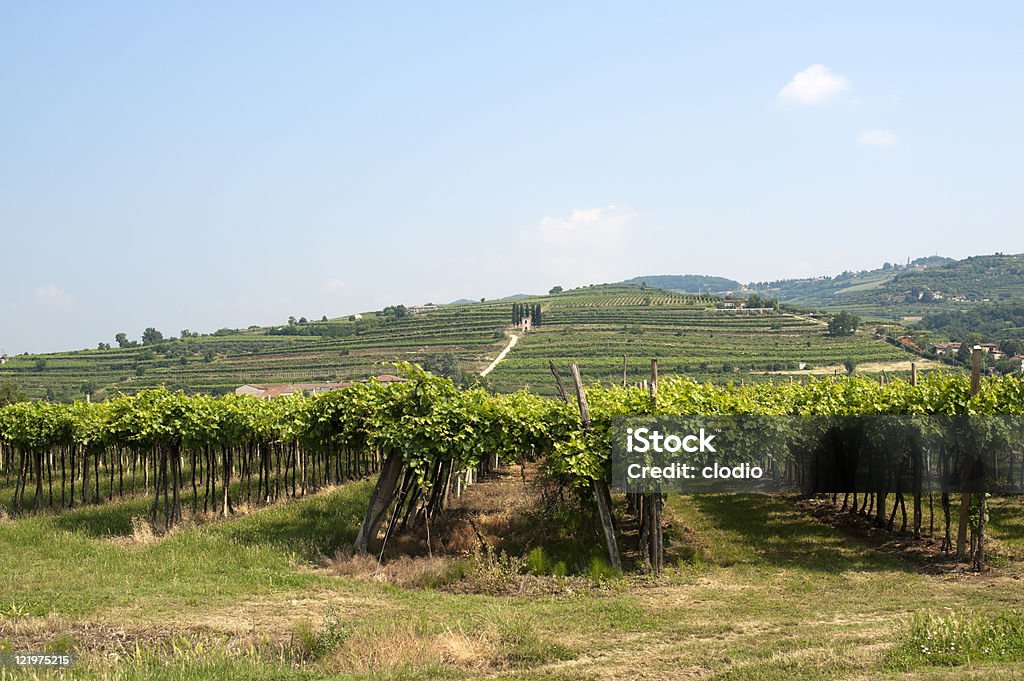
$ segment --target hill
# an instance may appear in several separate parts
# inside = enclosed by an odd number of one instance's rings
[[[0,382],[10,378],[31,396],[65,400],[161,386],[193,392],[225,393],[243,384],[309,383],[364,378],[393,371],[392,361],[415,361],[443,374],[470,381],[499,355],[513,331],[511,300],[406,308],[401,306],[325,321],[221,331],[137,346],[11,357],[0,369]],[[866,371],[903,369],[914,356],[865,332],[840,339],[827,335],[822,319],[775,310],[755,311],[730,308],[718,297],[684,294],[641,286],[603,285],[516,300],[521,305],[540,305],[541,325],[525,333],[484,382],[498,391],[513,391],[526,386],[545,395],[555,392],[547,361],[554,360],[562,366],[577,360],[587,380],[622,381],[623,356],[627,356],[627,380],[637,382],[649,375],[649,359],[658,357],[662,373],[679,373],[714,382],[764,380],[780,374],[834,373],[850,360]]]
[[[673,291],[689,293],[719,293],[739,290],[743,286],[738,282],[724,277],[701,275],[650,275],[648,276],[635,277],[620,283],[627,285],[643,285]]]
[[[886,265],[878,269],[859,272],[847,272],[831,277],[750,283],[749,288],[759,293],[776,297],[779,301],[814,309],[846,309],[870,318],[891,319],[914,318],[949,310],[962,311],[984,303],[1024,302],[1024,254],[1010,255],[996,253],[957,260],[935,257],[917,259],[906,266]]]

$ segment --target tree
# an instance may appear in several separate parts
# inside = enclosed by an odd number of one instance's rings
[[[26,401],[28,397],[20,388],[17,383],[12,380],[7,380],[0,384],[0,407],[22,401]]]
[[[110,350],[112,346],[108,343],[103,342],[99,342],[98,345],[98,350]]]
[[[778,303],[777,299],[772,298],[756,294],[752,294],[747,299],[746,307],[751,308],[767,308],[778,309]]]
[[[36,371],[41,371],[45,370],[48,361],[44,358],[37,358],[34,363],[34,367]]]
[[[142,335],[143,344],[150,344],[157,343],[163,340],[164,338],[162,333],[153,327],[147,327]]]
[[[968,342],[963,342],[957,351],[955,357],[957,361],[967,365],[971,364],[972,354],[972,347]]]
[[[321,322],[327,322],[328,320],[328,319],[327,315],[323,315],[321,319]]]
[[[461,381],[463,377],[463,373],[457,357],[454,353],[448,352],[428,355],[424,358],[423,368],[432,373],[438,375],[448,378],[457,383]]]
[[[1000,342],[998,347],[1005,353],[1011,356],[1024,354],[1024,341],[1016,339],[1008,339]]]
[[[559,286],[553,286],[549,291],[549,295],[554,295],[563,292],[563,287]]]
[[[847,359],[843,364],[847,374],[851,375],[855,372],[856,364],[852,359]]]
[[[127,334],[123,332],[115,334],[115,341],[120,348],[130,347],[128,339]]]
[[[300,318],[298,321],[299,324],[304,324],[308,323],[308,320],[305,316],[301,317]]]
[[[828,324],[828,331],[830,335],[837,336],[849,336],[854,334],[859,326],[860,322],[860,318],[846,311],[841,311],[832,317]]]
[[[288,319],[288,325],[293,326],[297,324],[297,320],[295,316],[290,316]]]

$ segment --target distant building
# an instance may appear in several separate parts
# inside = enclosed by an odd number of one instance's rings
[[[993,343],[983,343],[979,346],[996,361],[1005,357],[1005,353],[1001,351],[997,345]]]
[[[269,386],[259,386],[250,384],[246,384],[235,389],[234,392],[237,395],[262,396],[267,390]]]
[[[273,384],[262,385],[246,384],[235,389],[235,395],[248,395],[265,399],[271,399],[280,396],[298,394],[315,394],[348,386],[352,382],[330,382],[326,383]]]
[[[440,307],[431,303],[426,305],[421,305],[411,306],[406,309],[409,314],[418,314],[422,312],[438,309]]]

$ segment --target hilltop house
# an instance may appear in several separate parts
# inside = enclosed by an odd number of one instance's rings
[[[432,304],[427,304],[423,305],[416,305],[410,306],[406,308],[408,313],[412,315],[418,314],[422,312],[434,310],[439,308],[439,306]]]

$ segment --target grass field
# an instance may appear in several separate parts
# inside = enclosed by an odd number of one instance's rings
[[[231,330],[146,346],[11,357],[0,369],[0,380],[13,379],[30,397],[69,400],[162,386],[194,392],[224,393],[246,383],[294,383],[357,379],[394,371],[393,361],[423,362],[433,356],[451,356],[468,377],[480,372],[501,352],[512,331],[512,301],[439,306],[397,319],[370,312],[355,320],[345,318],[280,327]],[[542,305],[542,325],[526,334],[487,379],[488,385],[502,392],[528,387],[535,392],[555,394],[547,363],[578,361],[587,380],[622,381],[622,356],[628,356],[627,380],[638,381],[648,376],[650,358],[658,357],[663,374],[683,374],[719,383],[743,380],[762,380],[774,373],[835,371],[849,359],[858,365],[880,367],[917,358],[872,336],[870,329],[846,339],[827,336],[822,320],[786,313],[751,314],[741,311],[716,308],[717,299],[631,286],[590,287],[518,301]]]
[[[1024,641],[996,652],[938,657],[920,652],[939,629],[985,637],[983,623],[1003,614],[1009,634],[1024,632],[1015,612],[1024,608],[1019,555],[1024,555],[1019,500],[1000,500],[993,505],[991,531],[1005,557],[1000,568],[983,576],[930,568],[818,522],[783,498],[748,496],[671,497],[667,510],[669,554],[677,564],[661,578],[537,578],[544,587],[534,595],[459,593],[459,589],[402,588],[370,578],[338,576],[328,557],[351,542],[371,484],[361,482],[232,520],[189,527],[159,539],[133,528],[132,517],[141,513],[135,502],[0,522],[0,645],[10,650],[78,650],[81,664],[64,678],[161,679],[308,679],[519,678],[523,679],[706,678],[736,679],[849,678],[1011,678],[1024,664]]]

